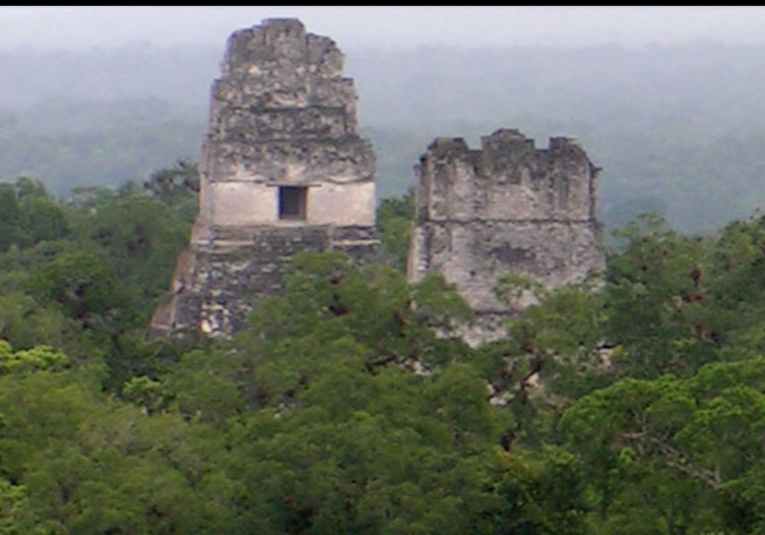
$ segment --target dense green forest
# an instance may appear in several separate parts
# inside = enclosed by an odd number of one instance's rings
[[[539,302],[507,324],[508,337],[473,349],[453,335],[456,323],[471,320],[471,310],[437,274],[409,285],[401,265],[412,208],[411,195],[384,199],[377,211],[386,260],[355,270],[337,253],[299,255],[290,266],[284,293],[259,304],[244,331],[231,339],[154,339],[146,329],[152,311],[168,284],[177,254],[186,246],[196,203],[194,166],[181,162],[118,188],[80,188],[67,201],[55,197],[37,179],[17,178],[0,189],[0,534],[326,533],[479,534],[759,534],[765,531],[765,463],[762,456],[765,409],[765,218],[741,219],[703,236],[680,234],[657,215],[646,214],[617,229],[600,282],[538,293]]]
[[[672,227],[685,232],[712,232],[731,221],[747,217],[765,203],[765,190],[759,186],[765,169],[760,156],[765,146],[763,110],[765,46],[729,45],[700,41],[683,44],[634,48],[612,45],[571,48],[547,46],[483,49],[450,47],[369,49],[340,46],[346,55],[347,72],[356,82],[361,132],[373,142],[378,158],[378,197],[402,196],[414,183],[413,165],[436,136],[464,136],[476,147],[479,138],[501,127],[518,128],[544,148],[550,136],[565,135],[578,138],[596,165],[603,168],[599,191],[601,220],[610,228],[620,227],[643,211],[657,211]],[[72,188],[86,186],[118,186],[129,180],[144,181],[155,169],[172,166],[178,158],[198,159],[206,125],[210,85],[218,73],[225,42],[218,47],[159,47],[146,44],[84,51],[0,50],[0,181],[26,175],[43,180],[51,193],[66,196]]]

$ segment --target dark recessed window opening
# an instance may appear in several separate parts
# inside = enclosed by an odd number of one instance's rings
[[[279,189],[279,219],[298,220],[306,220],[307,187],[299,186],[281,186]]]

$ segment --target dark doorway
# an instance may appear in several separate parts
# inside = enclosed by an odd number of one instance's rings
[[[279,186],[279,219],[296,220],[306,220],[307,191],[308,187],[300,186]]]

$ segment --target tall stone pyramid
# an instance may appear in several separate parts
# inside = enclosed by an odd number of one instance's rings
[[[170,291],[154,314],[151,327],[155,333],[174,335],[195,329],[211,335],[226,335],[241,329],[258,300],[281,291],[283,271],[290,259],[300,251],[344,250],[360,265],[374,259],[380,244],[375,229],[376,162],[371,143],[357,134],[356,95],[353,80],[343,76],[344,56],[332,39],[308,33],[298,19],[264,19],[261,24],[234,32],[228,39],[221,75],[212,85],[209,127],[202,149],[199,211],[188,249],[179,258]]]

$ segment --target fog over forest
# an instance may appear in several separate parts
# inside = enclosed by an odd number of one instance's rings
[[[353,37],[348,45],[333,35],[346,56],[347,74],[356,80],[362,133],[373,141],[378,157],[380,198],[404,193],[414,182],[412,165],[436,136],[463,136],[475,147],[480,137],[502,127],[518,128],[543,148],[551,136],[565,135],[579,139],[595,164],[601,167],[600,217],[611,228],[646,210],[656,210],[684,231],[711,231],[733,218],[749,217],[765,200],[765,190],[759,186],[764,167],[759,157],[765,147],[765,127],[760,119],[765,103],[765,43],[731,43],[702,39],[638,46],[610,43],[568,45],[546,44],[461,46],[448,44],[388,47],[372,46]],[[129,180],[141,181],[158,168],[170,166],[180,158],[197,159],[206,124],[210,84],[217,75],[225,44],[161,45],[138,41],[117,46],[61,49],[19,46],[0,50],[0,179],[13,180],[22,174],[39,178],[61,196],[74,187],[121,184]],[[308,31],[320,32],[307,23]]]

